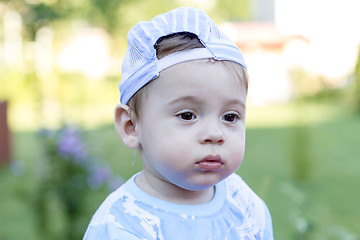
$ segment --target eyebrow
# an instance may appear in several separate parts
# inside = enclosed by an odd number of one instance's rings
[[[197,104],[202,102],[203,100],[200,99],[195,96],[182,96],[178,98],[175,98],[169,101],[168,104],[175,104],[181,102],[189,102]],[[246,109],[246,104],[242,101],[235,99],[229,99],[229,102],[228,100],[227,105],[239,105],[244,109]]]
[[[246,109],[246,103],[242,101],[236,100],[230,100],[228,104],[229,105],[241,105],[242,108]]]
[[[180,102],[191,102],[200,103],[201,101],[201,100],[194,96],[181,96],[181,97],[173,99],[168,102],[168,104],[174,104]]]

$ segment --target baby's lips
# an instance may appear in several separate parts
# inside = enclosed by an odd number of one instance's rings
[[[222,167],[223,163],[222,159],[221,159],[220,155],[208,155],[208,156],[202,159],[201,161],[197,162],[197,166],[198,165],[200,169],[212,171],[213,170],[218,170]]]

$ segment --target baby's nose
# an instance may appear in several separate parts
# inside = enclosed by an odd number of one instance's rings
[[[219,123],[215,121],[210,121],[204,124],[204,128],[202,130],[201,139],[201,143],[205,143],[218,144],[223,144],[225,140],[223,131],[221,127],[220,123]]]

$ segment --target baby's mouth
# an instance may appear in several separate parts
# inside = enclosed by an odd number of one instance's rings
[[[196,163],[199,167],[200,169],[209,171],[213,171],[221,169],[223,162],[220,155],[208,155],[200,161]]]

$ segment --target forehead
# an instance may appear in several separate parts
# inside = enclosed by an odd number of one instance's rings
[[[147,91],[149,95],[156,95],[157,97],[170,98],[181,97],[185,95],[207,98],[222,98],[241,99],[241,101],[245,102],[246,96],[246,88],[240,79],[241,75],[235,72],[236,68],[227,66],[226,62],[210,60],[211,59],[204,59],[180,63],[166,69],[161,72],[159,77],[149,84],[149,89]]]

